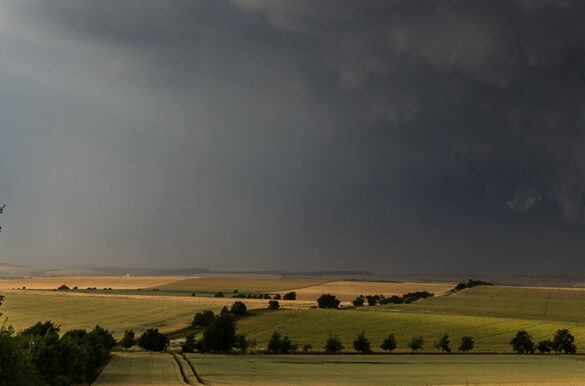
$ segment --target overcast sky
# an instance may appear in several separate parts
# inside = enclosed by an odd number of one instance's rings
[[[0,262],[49,266],[100,265],[104,266],[207,267],[214,269],[360,269],[391,273],[577,273],[585,268],[585,10],[583,2],[542,0],[493,1],[233,0],[0,0],[0,200],[7,207],[0,219]]]

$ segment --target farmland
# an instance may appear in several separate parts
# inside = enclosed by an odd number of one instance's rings
[[[188,358],[195,366],[198,373],[204,382],[211,385],[224,384],[252,385],[261,384],[328,384],[332,385],[349,384],[473,384],[477,383],[486,384],[520,383],[539,384],[580,384],[585,378],[585,363],[581,358],[575,357],[492,355],[452,355],[448,356],[422,355],[379,356],[373,355],[353,356],[345,355],[238,356],[188,354]]]
[[[454,287],[454,283],[406,283],[384,282],[339,281],[329,282],[297,289],[297,299],[304,300],[314,300],[324,293],[330,293],[336,295],[336,297],[344,302],[349,302],[361,294],[365,295],[370,294],[382,294],[387,297],[394,295],[401,295],[405,293],[425,290],[431,292],[435,293],[435,295],[442,295]]]
[[[272,292],[294,290],[323,283],[325,281],[315,280],[273,279],[239,278],[215,278],[202,277],[198,278],[189,278],[173,281],[156,287],[163,290],[204,291],[224,292],[231,293],[236,289],[240,292]]]
[[[381,351],[379,345],[388,334],[394,333],[398,342],[397,352],[409,352],[407,345],[411,337],[422,335],[425,341],[425,352],[436,352],[432,343],[444,334],[449,334],[454,346],[458,343],[462,336],[467,335],[474,337],[476,344],[475,352],[510,352],[509,340],[520,329],[527,329],[538,339],[550,338],[557,329],[569,328],[575,336],[577,346],[585,347],[585,327],[582,323],[512,318],[503,318],[476,316],[401,312],[379,312],[372,310],[285,310],[273,312],[260,310],[238,322],[239,332],[256,339],[260,347],[265,347],[274,330],[286,335],[301,346],[310,343],[316,351],[323,351],[323,346],[329,334],[338,335],[347,352],[353,352],[352,343],[358,333],[364,330],[367,337],[372,343],[372,350]]]
[[[77,285],[80,289],[90,287],[102,288],[107,287],[119,289],[135,289],[139,288],[160,286],[174,281],[183,280],[185,277],[161,276],[143,276],[137,277],[115,276],[79,276],[75,277],[46,277],[22,279],[4,280],[0,280],[0,289],[5,290],[25,287],[29,289],[54,289],[64,284],[72,288]]]
[[[100,375],[94,384],[99,385],[134,384],[173,385],[184,385],[179,367],[171,355],[164,353],[114,353],[108,365]]]
[[[496,353],[511,354],[510,339],[520,329],[527,329],[536,341],[550,338],[559,329],[568,328],[574,336],[579,352],[585,345],[585,290],[575,289],[483,286],[421,300],[411,304],[391,304],[335,310],[314,308],[316,298],[323,293],[331,293],[341,298],[346,305],[359,294],[383,294],[387,296],[423,290],[444,294],[454,285],[441,283],[339,282],[322,282],[302,280],[223,278],[139,277],[135,278],[105,277],[81,278],[47,278],[37,280],[38,291],[29,283],[26,290],[2,290],[6,298],[1,310],[18,331],[40,320],[52,320],[64,330],[75,328],[91,329],[96,323],[111,330],[119,340],[125,329],[134,329],[138,334],[153,326],[175,338],[183,337],[190,332],[201,338],[202,328],[188,328],[195,312],[209,309],[215,312],[237,300],[230,297],[177,296],[191,291],[206,292],[222,291],[230,296],[236,288],[239,293],[270,293],[296,291],[301,301],[280,301],[281,310],[266,310],[268,299],[243,299],[249,310],[248,315],[237,319],[237,331],[257,343],[251,350],[256,353],[266,349],[271,335],[276,331],[289,337],[299,349],[310,343],[312,353],[323,353],[325,341],[330,334],[338,336],[346,354],[355,352],[352,344],[357,334],[364,331],[375,353],[381,353],[380,343],[392,332],[397,340],[396,355],[357,356],[353,355],[292,355],[284,356],[244,355],[230,356],[193,354],[189,356],[193,365],[208,384],[250,384],[274,383],[275,373],[281,383],[339,383],[353,383],[353,374],[371,374],[362,383],[379,383],[391,377],[396,382],[420,383],[485,382],[491,383],[514,382],[524,379],[574,380],[583,371],[580,361],[570,357],[531,357],[486,355]],[[174,360],[170,354],[116,353],[99,380],[99,384],[132,383],[180,383],[176,370],[183,357]],[[472,355],[410,355],[408,343],[412,337],[422,335],[424,339],[423,354],[438,353],[432,344],[444,334],[448,334],[455,352],[463,335],[473,336],[475,343]],[[57,283],[70,285],[119,286],[111,291],[50,291]]]
[[[413,312],[420,312],[444,314],[491,316],[528,319],[570,321],[578,322],[585,319],[585,289],[547,288],[533,288],[486,286],[480,286],[473,288],[467,289],[456,294],[447,296],[430,298],[423,301],[408,305],[388,305],[383,308]]]

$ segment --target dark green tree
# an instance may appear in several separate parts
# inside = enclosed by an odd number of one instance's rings
[[[194,326],[207,326],[212,322],[214,318],[214,314],[213,311],[207,310],[201,312],[197,312],[194,316],[194,318],[192,324]]]
[[[230,312],[234,314],[235,315],[244,315],[247,313],[247,309],[246,305],[242,302],[240,301],[236,301],[231,307]]]
[[[271,310],[278,310],[280,306],[278,301],[276,300],[271,300],[270,302],[269,300],[268,309]]]
[[[339,307],[340,301],[334,295],[328,294],[322,294],[317,300],[320,309],[321,308],[331,308],[335,309]]]
[[[274,353],[278,353],[280,349],[281,341],[281,336],[279,332],[275,331],[271,337],[268,344],[267,349],[269,352]]]
[[[363,354],[368,354],[372,352],[371,347],[369,340],[365,337],[365,333],[363,330],[356,338],[353,343],[353,346],[355,350]]]
[[[382,343],[380,347],[381,348],[386,351],[391,351],[397,348],[397,342],[395,338],[394,334],[390,334]]]
[[[235,323],[232,314],[228,312],[221,312],[204,331],[202,339],[198,343],[198,348],[200,352],[205,352],[228,353],[235,345]]]
[[[551,351],[553,347],[553,342],[549,340],[542,340],[537,344],[536,348],[541,354],[545,354]]]
[[[451,352],[450,343],[450,342],[449,338],[447,334],[445,334],[439,340],[435,342],[435,348],[444,352],[449,353]]]
[[[124,336],[120,342],[120,343],[126,350],[131,347],[135,344],[135,334],[133,330],[125,330]]]
[[[169,343],[169,340],[167,336],[161,333],[155,328],[151,328],[146,331],[138,338],[137,342],[140,347],[145,350],[150,351],[165,351]]]
[[[339,353],[342,349],[343,351],[344,347],[341,342],[338,336],[332,336],[331,333],[326,341],[325,348],[326,353],[332,354]]]
[[[529,333],[525,330],[521,330],[517,332],[515,337],[511,339],[510,344],[512,346],[513,350],[520,354],[533,354],[535,350],[534,342],[533,342],[531,337]]]
[[[411,339],[408,345],[408,346],[412,351],[414,353],[419,350],[423,349],[424,344],[424,340],[422,336],[418,336],[411,338]]]
[[[469,336],[463,336],[459,347],[458,350],[462,352],[467,352],[473,350],[474,346],[475,343],[473,338]]]
[[[566,354],[576,354],[576,346],[574,343],[574,338],[568,329],[559,329],[554,336],[552,346],[554,350],[557,354],[562,351]]]
[[[187,334],[185,341],[182,345],[181,348],[182,352],[187,353],[192,353],[195,351],[196,345],[196,340],[194,335],[193,334],[189,334],[188,336]]]
[[[283,300],[296,300],[296,292],[294,291],[286,293],[283,297]]]

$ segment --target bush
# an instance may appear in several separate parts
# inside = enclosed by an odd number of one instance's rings
[[[70,290],[70,289],[67,285],[63,284],[56,289],[58,290]]]
[[[279,302],[276,300],[271,300],[270,302],[269,300],[268,309],[271,310],[278,310],[280,306],[279,307]]]
[[[192,353],[194,352],[196,347],[196,343],[195,336],[192,334],[186,336],[186,341],[182,344],[181,348],[182,352],[187,353]]]
[[[512,345],[513,350],[520,354],[533,354],[535,350],[534,344],[529,333],[525,330],[521,330],[517,332],[515,337],[510,341],[510,345]]]
[[[449,353],[451,352],[450,343],[449,338],[447,334],[446,334],[442,336],[442,338],[435,342],[435,348],[444,352]]]
[[[361,295],[357,297],[352,301],[352,304],[357,307],[362,306],[363,306],[364,302],[364,297],[365,296]]]
[[[553,339],[552,346],[556,354],[562,351],[566,354],[576,354],[576,346],[574,343],[574,336],[570,333],[568,329],[562,329],[558,330]]]
[[[339,353],[342,349],[343,351],[344,347],[341,343],[338,336],[333,336],[329,335],[329,337],[326,341],[325,348],[326,353]]]
[[[281,295],[279,294],[275,294],[274,297],[275,300],[281,300]]]
[[[212,322],[214,318],[214,314],[213,312],[209,310],[204,310],[206,311],[196,313],[193,320],[192,325],[195,326],[207,326]]]
[[[353,346],[355,350],[363,354],[368,354],[372,352],[369,340],[365,337],[365,333],[363,330],[357,337],[355,341],[353,342]]]
[[[367,301],[369,306],[375,306],[379,300],[380,299],[379,295],[367,295],[366,298]]]
[[[467,352],[473,350],[474,346],[474,341],[472,337],[468,336],[463,336],[459,347],[458,350],[462,352]]]
[[[125,330],[124,336],[123,337],[120,343],[123,347],[127,349],[131,347],[135,344],[135,334],[133,330]]]
[[[424,340],[422,336],[416,336],[418,337],[413,337],[409,343],[408,346],[412,351],[414,353],[418,350],[424,349],[423,348],[424,344]]]
[[[397,348],[397,343],[394,334],[390,334],[383,342],[380,347],[382,349],[386,351],[391,351]]]
[[[236,301],[231,307],[230,312],[234,314],[235,315],[243,315],[247,313],[247,309],[246,305],[242,302],[240,301]]]
[[[340,302],[334,295],[328,294],[323,294],[317,301],[319,305],[319,308],[331,308],[335,309],[338,308]]]
[[[224,296],[223,292],[218,292],[214,294],[214,297],[224,297]]]
[[[146,331],[139,337],[137,342],[140,347],[145,350],[150,351],[165,351],[169,343],[169,340],[167,336],[161,333],[155,328],[151,328]]]
[[[287,293],[283,296],[283,300],[296,300],[296,292],[294,291]]]
[[[198,343],[197,347],[200,352],[205,352],[228,353],[235,345],[235,325],[232,314],[228,313],[226,308],[226,312],[222,312],[217,316],[214,319],[205,330],[202,338]]]

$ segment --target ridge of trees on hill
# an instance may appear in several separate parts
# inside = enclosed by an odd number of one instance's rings
[[[426,291],[419,291],[406,293],[401,296],[394,295],[388,298],[381,294],[377,295],[361,295],[357,297],[352,302],[353,305],[357,307],[364,305],[367,300],[368,306],[374,306],[378,304],[409,304],[421,299],[423,299],[434,296],[434,293],[429,292],[425,290]]]
[[[451,293],[463,290],[463,289],[470,288],[478,286],[490,286],[495,285],[491,282],[490,282],[479,280],[474,280],[470,278],[467,282],[462,282],[457,284],[454,288],[450,290]]]

